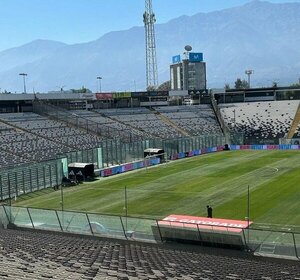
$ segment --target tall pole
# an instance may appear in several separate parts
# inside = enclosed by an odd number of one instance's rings
[[[11,206],[11,187],[10,180],[10,176],[8,173],[8,190],[9,202],[9,206]]]
[[[249,230],[250,222],[250,188],[248,184],[248,194],[247,198],[248,196],[247,202],[248,206],[247,207],[247,223],[248,233],[247,231],[248,235],[248,245],[250,240],[249,232],[250,228]]]
[[[234,108],[233,112],[234,116],[234,129],[236,126],[236,110]]]
[[[24,90],[24,94],[26,94],[26,83],[25,78],[27,75],[27,73],[21,73],[18,75],[23,76],[23,82]]]
[[[63,183],[61,186],[61,210],[63,213],[64,209],[64,204],[63,189]]]
[[[101,87],[101,83],[102,77],[98,76],[97,78],[98,82],[98,92],[100,92],[101,94],[102,90]]]
[[[156,89],[157,89],[158,85],[157,59],[156,54],[155,32],[154,27],[154,23],[156,22],[155,15],[153,12],[152,5],[152,0],[145,0],[145,11],[143,15],[143,20],[145,28],[146,53],[146,82],[147,90]]]
[[[245,73],[248,77],[248,85],[250,89],[251,87],[250,80],[250,76],[255,72],[252,70],[246,70]]]
[[[126,224],[126,232],[127,230],[127,223],[128,209],[127,193],[127,188],[126,185],[124,191],[126,192],[124,193],[125,203],[124,207],[125,209]]]
[[[63,184],[61,184],[61,210],[62,214],[61,212],[62,216],[62,227],[64,231],[64,199],[63,188]]]

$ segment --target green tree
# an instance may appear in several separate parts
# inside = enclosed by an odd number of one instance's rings
[[[83,88],[77,89],[71,89],[71,92],[74,93],[91,93],[92,91],[88,89],[83,86],[81,87]]]
[[[237,78],[236,82],[235,80],[235,89],[244,89],[249,88],[249,85],[247,81],[245,80],[241,80],[240,78]]]
[[[225,90],[230,90],[230,86],[227,82],[224,87]]]
[[[300,88],[300,81],[299,83],[295,83],[290,85],[290,87]]]

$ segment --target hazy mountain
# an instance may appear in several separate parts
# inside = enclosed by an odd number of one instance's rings
[[[36,61],[52,53],[56,50],[67,45],[60,42],[45,40],[36,40],[32,42],[16,48],[13,48],[0,52],[0,72],[2,72],[13,68],[17,66],[22,66],[22,65]]]
[[[156,25],[156,35],[159,81],[163,82],[169,78],[169,66],[172,56],[183,53],[185,45],[190,44],[195,52],[204,52],[204,58],[207,63],[207,78],[209,87],[222,87],[226,83],[233,84],[237,77],[246,78],[245,69],[254,69],[251,81],[253,86],[269,85],[275,80],[281,85],[286,85],[298,81],[300,73],[300,3],[273,4],[262,1],[253,1],[245,5],[238,7],[210,13],[199,13],[192,16],[183,16],[164,24]],[[27,82],[28,91],[43,91],[54,90],[64,85],[68,88],[76,88],[84,86],[96,92],[97,86],[96,76],[102,76],[102,91],[115,90],[132,90],[145,88],[145,57],[144,26],[122,31],[108,33],[97,40],[83,44],[67,45],[55,42],[43,41],[43,46],[37,47],[39,41],[34,42],[22,47],[0,52],[0,88],[15,92],[21,92],[23,85],[18,73],[23,72],[28,73]]]

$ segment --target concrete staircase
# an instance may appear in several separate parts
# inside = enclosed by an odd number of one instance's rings
[[[169,125],[178,131],[185,136],[192,136],[189,133],[184,130],[171,120],[167,117],[159,112],[152,108],[149,109],[154,112],[163,122]]]
[[[293,138],[293,136],[296,132],[298,126],[300,122],[300,103],[299,105],[293,121],[290,129],[288,133],[287,138],[289,139]]]

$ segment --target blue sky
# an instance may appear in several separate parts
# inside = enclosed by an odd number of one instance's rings
[[[142,16],[144,9],[144,0],[0,0],[0,32],[1,36],[0,45],[0,51],[10,48],[22,45],[37,39],[43,39],[61,41],[69,44],[80,43],[94,40],[111,31],[127,29],[133,26],[142,26]],[[241,5],[251,1],[249,0],[153,0],[153,7],[157,19],[157,23],[163,23],[182,15],[192,15],[199,12],[208,12]],[[286,2],[300,2],[300,0],[270,0],[269,2],[279,3]]]

